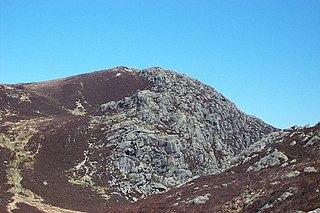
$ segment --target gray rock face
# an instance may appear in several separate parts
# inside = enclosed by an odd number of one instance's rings
[[[166,191],[172,187],[187,182],[197,175],[218,173],[231,166],[230,159],[235,156],[268,133],[273,132],[273,128],[255,117],[246,115],[237,109],[235,105],[212,88],[186,76],[170,71],[166,71],[158,67],[137,71],[139,75],[144,77],[150,81],[153,86],[148,90],[144,90],[116,102],[112,101],[101,105],[104,116],[93,117],[91,124],[92,128],[99,128],[103,126],[105,140],[101,145],[110,147],[112,153],[108,156],[101,156],[106,163],[105,172],[113,176],[109,184],[127,196],[137,196],[141,198],[147,195]]]
[[[250,160],[258,153],[262,152],[269,144],[282,142],[282,138],[286,135],[289,133],[288,132],[281,130],[270,133],[248,147],[244,149],[238,154],[231,158],[230,162],[232,166],[242,164]],[[253,157],[252,155],[253,153]]]
[[[252,166],[251,166],[246,170],[249,171],[259,171],[262,169],[270,167],[281,164],[282,163],[288,161],[288,157],[283,153],[280,151],[276,150],[270,154],[267,155],[262,158]]]

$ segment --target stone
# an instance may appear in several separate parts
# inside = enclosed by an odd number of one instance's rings
[[[203,204],[207,201],[209,200],[209,196],[212,195],[208,193],[208,194],[202,196],[198,196],[187,203],[191,203],[196,205],[199,204]]]
[[[251,166],[246,170],[249,171],[259,171],[262,169],[263,169],[277,165],[278,165],[282,162],[284,162],[288,161],[288,158],[283,152],[276,150],[270,154],[267,155],[262,158],[252,166]]]
[[[111,101],[107,103],[101,105],[100,108],[102,111],[106,112],[110,110],[116,109],[116,105],[117,105],[115,101]]]
[[[289,144],[292,146],[294,146],[296,143],[296,141],[293,141]]]
[[[281,201],[282,201],[293,195],[293,194],[289,192],[285,192],[276,200]]]
[[[296,163],[296,161],[298,160],[294,159],[289,162],[291,163]]]
[[[168,190],[168,188],[167,187],[160,183],[154,183],[150,184],[152,186],[150,187],[160,192],[163,192]]]
[[[290,178],[298,176],[301,172],[299,171],[293,171],[287,174],[286,175],[287,178]]]
[[[305,167],[304,170],[305,173],[313,173],[318,171],[313,167],[308,166],[310,167]]]
[[[222,186],[220,187],[224,188],[228,186],[228,184],[224,183],[220,185]]]

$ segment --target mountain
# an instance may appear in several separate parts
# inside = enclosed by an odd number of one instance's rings
[[[239,110],[235,105],[214,89],[196,80],[180,74],[157,67],[140,70],[124,67],[115,68],[44,82],[0,86],[0,212],[209,212],[267,212],[274,211],[282,212],[296,210],[309,211],[320,207],[319,190],[314,190],[319,184],[319,126],[284,130],[276,129],[253,116],[249,116]],[[287,177],[292,171],[293,177]]]

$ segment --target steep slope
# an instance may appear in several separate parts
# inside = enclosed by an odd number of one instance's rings
[[[45,212],[64,212],[77,211],[96,212],[111,208],[118,208],[119,203],[123,204],[138,200],[150,195],[167,191],[202,175],[219,173],[237,164],[241,153],[257,141],[275,129],[254,117],[246,115],[237,109],[236,106],[212,88],[186,76],[156,67],[143,70],[118,67],[111,69],[47,82],[13,85],[0,85],[0,147],[2,152],[0,166],[1,173],[0,177],[1,183],[0,194],[4,196],[0,201],[0,208],[18,212],[36,208]]]
[[[252,145],[236,158],[240,164],[220,174],[204,176],[187,183],[187,184],[163,194],[155,195],[127,206],[125,206],[116,212],[210,212],[258,212],[262,213],[267,212],[299,212],[301,213],[306,212],[315,213],[320,211],[320,158],[320,124],[312,127],[299,128],[295,127],[270,134],[266,137]]]
[[[138,72],[139,74],[149,80],[152,85],[150,89],[141,91],[132,96],[116,102],[112,101],[102,105],[101,109],[105,112],[105,116],[97,118],[93,125],[103,129],[107,146],[112,147],[112,153],[105,159],[109,163],[104,173],[112,174],[113,180],[109,183],[122,193],[135,200],[137,197],[164,191],[183,183],[198,175],[218,173],[231,166],[229,160],[234,156],[267,133],[274,129],[253,117],[246,115],[238,110],[235,105],[213,89],[195,80],[174,72],[165,71],[160,68],[152,68]]]

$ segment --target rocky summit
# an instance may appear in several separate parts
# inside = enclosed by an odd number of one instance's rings
[[[257,118],[243,113],[230,101],[211,87],[187,76],[157,67],[140,70],[124,67],[118,67],[111,69],[43,82],[0,85],[0,212],[320,212],[320,161],[320,124],[313,127],[294,127],[283,130],[276,129]]]

